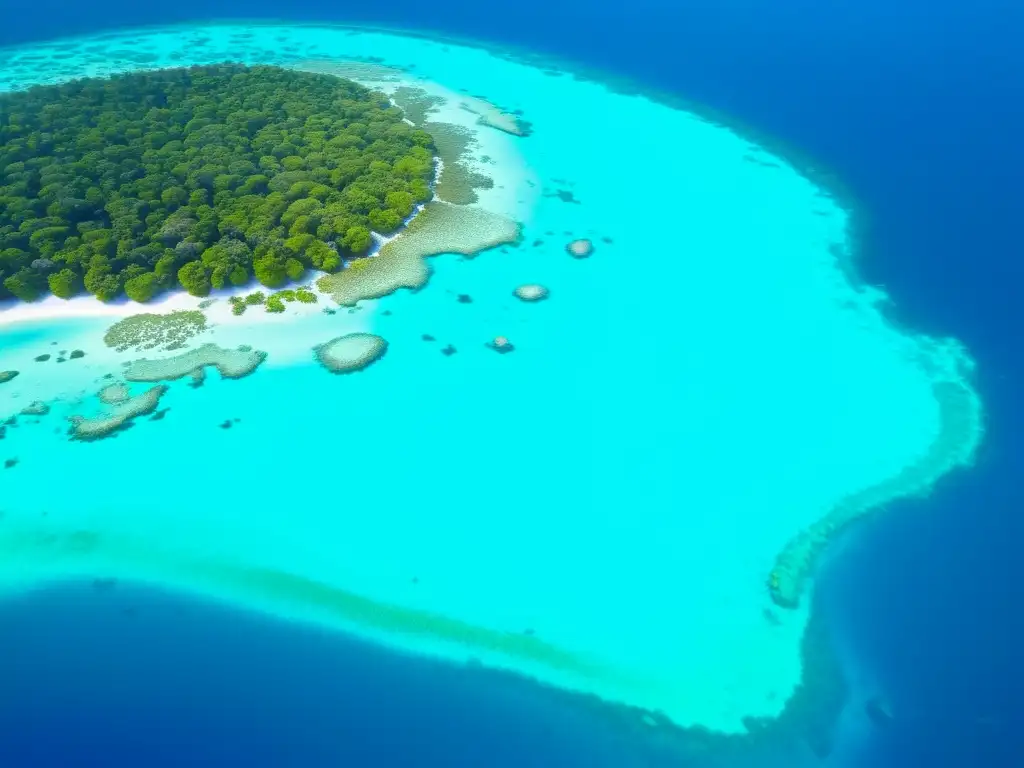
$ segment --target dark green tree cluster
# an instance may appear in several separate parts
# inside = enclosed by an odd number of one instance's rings
[[[365,254],[371,244],[371,231],[393,233],[418,203],[429,200],[435,150],[430,135],[407,124],[383,96],[340,78],[273,67],[224,64],[87,79],[0,95],[0,296],[31,301],[47,291],[65,299],[83,290],[107,301],[122,294],[143,302],[178,284],[194,295],[206,295],[213,288],[245,284],[252,276],[271,289],[302,277],[308,268],[335,272],[346,258]]]

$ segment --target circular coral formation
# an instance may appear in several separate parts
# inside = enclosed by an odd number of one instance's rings
[[[568,244],[566,248],[569,254],[577,259],[588,258],[594,252],[594,244],[588,239],[577,239]]]
[[[506,336],[497,336],[492,341],[487,344],[487,346],[500,354],[504,354],[514,351],[515,347]]]
[[[105,404],[110,405],[116,405],[125,402],[130,399],[130,392],[127,386],[123,383],[118,382],[107,385],[100,390],[97,397]]]
[[[330,372],[338,374],[361,370],[380,358],[387,350],[388,342],[381,337],[367,333],[352,333],[331,340],[314,348],[315,357],[320,364]]]
[[[538,284],[525,284],[516,288],[514,292],[516,297],[525,302],[534,302],[543,300],[548,298],[550,292],[545,286]]]

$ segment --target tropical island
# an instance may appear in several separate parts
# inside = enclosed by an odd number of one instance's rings
[[[195,299],[178,290],[141,311],[129,303],[54,299],[0,308],[5,334],[0,350],[0,417],[6,426],[0,588],[103,575],[167,585],[336,629],[385,646],[523,675],[613,727],[638,729],[688,762],[733,762],[746,752],[798,763],[826,754],[849,691],[811,588],[822,554],[841,532],[898,497],[926,493],[943,474],[971,463],[984,424],[968,352],[953,340],[928,338],[891,325],[882,314],[879,294],[850,280],[840,257],[856,260],[850,207],[801,168],[687,106],[594,79],[559,63],[544,70],[509,53],[416,36],[313,26],[245,24],[137,30],[0,52],[0,92],[0,126],[46,123],[46,106],[9,113],[13,100],[57,88],[73,93],[83,75],[197,64],[215,71],[226,60],[270,63],[381,91],[432,137],[438,175],[420,178],[435,194],[394,238],[340,270],[294,285],[242,287],[223,300]],[[380,459],[317,481],[317,503],[296,504],[289,483],[225,483],[225,477],[304,476],[310,455],[337,452],[339,444]],[[191,504],[175,493],[153,493],[152,458],[178,439],[189,441]],[[672,195],[687,219],[656,244],[634,223],[648,214],[650,196],[607,193],[639,188]],[[646,142],[620,142],[614,163],[597,163],[587,127],[598,115],[604,134],[631,135],[637,125],[674,150],[651,165]],[[496,127],[464,104],[477,93],[515,119],[530,115],[529,136]],[[64,488],[87,488],[118,467],[118,495],[45,493],[59,459]],[[216,164],[228,143],[189,133],[182,156]],[[290,138],[291,156],[261,147],[250,155],[273,193],[260,160],[322,155]],[[282,216],[265,234],[283,254],[292,226]],[[0,166],[7,195],[11,161],[50,183],[34,160],[13,160]],[[344,234],[324,238],[310,234],[347,261]],[[64,350],[88,349],[87,365],[61,365]],[[346,367],[384,349],[390,344],[363,376]],[[37,400],[54,406],[49,417],[21,416]],[[132,180],[128,164],[111,181],[122,195]],[[621,265],[639,252],[645,269],[625,276]],[[163,189],[140,213],[144,232]],[[237,130],[218,116],[202,132]],[[104,204],[90,220],[115,227]],[[256,254],[262,240],[232,237]],[[220,190],[204,186],[212,210]],[[303,451],[252,448],[301,444]],[[55,424],[70,419],[71,441]]]
[[[0,299],[13,297],[29,303],[48,292],[65,299],[85,291],[106,302],[123,295],[139,303],[179,287],[198,297],[255,279],[272,290],[303,277],[309,268],[332,273],[371,250],[374,232],[386,235],[398,230],[419,204],[429,200],[436,156],[432,137],[409,124],[384,95],[336,76],[265,66],[222,64],[129,73],[106,78],[88,78],[0,94]]]

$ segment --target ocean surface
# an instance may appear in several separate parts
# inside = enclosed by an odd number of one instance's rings
[[[1024,28],[1024,12],[1007,4],[715,4],[714,8],[638,2],[626,8],[519,3],[509,8],[394,3],[370,10],[309,2],[300,9],[257,3],[222,3],[210,10],[179,5],[102,3],[79,7],[42,0],[27,8],[1,3],[0,45],[136,25],[231,17],[343,21],[434,31],[554,54],[677,93],[819,165],[840,180],[860,219],[856,271],[893,297],[892,317],[914,331],[960,339],[978,366],[974,384],[986,404],[986,437],[973,468],[944,478],[928,498],[894,503],[834,546],[816,589],[852,690],[832,754],[817,764],[899,766],[1019,765],[1024,758],[1024,671],[1018,654],[1024,637],[1020,518],[1024,415],[1016,400],[1024,382],[1019,295],[1024,279],[1018,181],[1024,168],[1024,115],[1017,94],[1024,85],[1024,54],[1014,48]],[[555,694],[503,673],[409,658],[353,639],[119,581],[99,581],[33,591],[0,604],[0,766],[254,765],[601,766],[722,764],[720,756],[682,763],[669,746],[606,723]],[[887,727],[874,726],[862,711],[866,699],[883,696],[893,717]],[[793,760],[759,754],[725,761],[725,765],[794,765]]]

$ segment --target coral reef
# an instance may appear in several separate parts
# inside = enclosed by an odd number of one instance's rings
[[[158,406],[160,399],[167,390],[167,385],[157,385],[113,407],[107,412],[90,419],[76,414],[68,418],[72,426],[70,431],[71,439],[85,441],[95,440],[110,436],[123,428],[138,416],[152,413]]]
[[[354,58],[343,60],[329,60],[309,59],[296,62],[289,67],[301,71],[323,74],[328,74],[364,83],[396,83],[410,78],[402,69],[385,65],[375,61],[365,61]]]
[[[42,401],[34,401],[29,405],[20,410],[20,415],[37,416],[42,416],[48,414],[50,410],[50,406]]]
[[[425,89],[409,86],[401,86],[394,91],[391,98],[397,106],[402,109],[409,121],[417,125],[422,125],[427,119],[431,113],[436,112],[436,108],[444,104],[446,100],[441,96],[430,94]]]
[[[544,197],[551,198],[556,198],[565,203],[576,204],[580,204],[581,201],[575,197],[574,193],[570,190],[559,189],[552,192],[544,194]]]
[[[849,526],[893,500],[927,491],[941,477],[956,467],[969,465],[980,438],[982,418],[980,401],[970,388],[961,382],[945,380],[933,383],[933,395],[938,404],[940,425],[937,437],[929,449],[918,461],[907,466],[896,476],[845,497],[832,507],[826,515],[794,536],[777,556],[767,584],[771,598],[779,607],[796,608],[821,555],[831,541]]]
[[[98,397],[104,404],[111,405],[116,405],[127,401],[130,397],[130,392],[128,386],[119,382],[110,384],[102,388],[98,393]]]
[[[381,337],[367,333],[352,333],[331,340],[314,348],[314,353],[317,360],[324,368],[333,373],[347,373],[361,370],[377,360],[386,352],[388,345],[387,341]]]
[[[266,353],[243,346],[233,350],[220,347],[212,343],[208,343],[194,349],[171,357],[153,360],[142,358],[126,364],[123,375],[126,380],[140,382],[174,381],[191,375],[195,381],[196,372],[208,366],[216,368],[223,378],[239,379],[254,372],[266,358]]]
[[[578,239],[569,243],[566,247],[569,254],[578,259],[587,258],[593,253],[594,249],[593,243],[588,239]]]
[[[550,292],[545,286],[538,284],[525,284],[515,288],[514,295],[524,302],[534,302],[543,300],[548,298]]]
[[[461,100],[459,106],[464,109],[478,116],[479,123],[518,137],[524,137],[530,135],[531,127],[528,121],[523,120],[520,116],[502,110],[487,100],[479,97],[469,97]]]
[[[12,380],[18,376],[21,372],[14,370],[10,370],[6,371],[0,371],[0,384],[6,383]]]
[[[498,336],[486,344],[487,347],[501,354],[505,354],[514,351],[515,348],[508,338],[503,336]]]
[[[376,256],[358,260],[340,272],[323,276],[317,282],[317,287],[341,306],[354,306],[359,300],[383,297],[400,288],[418,289],[425,284],[430,274],[425,258],[444,253],[456,253],[471,257],[490,248],[519,241],[520,227],[514,220],[479,209],[461,207],[441,202],[431,202],[410,223],[403,233],[383,246]]]
[[[477,202],[479,198],[476,190],[494,188],[494,182],[492,178],[473,169],[471,165],[472,157],[470,151],[477,143],[471,130],[462,126],[437,122],[423,123],[422,128],[430,133],[441,161],[440,172],[435,185],[435,191],[437,199],[457,205],[467,205]]]
[[[190,339],[206,330],[206,316],[200,311],[178,311],[167,314],[144,313],[128,317],[112,325],[103,336],[105,344],[122,352],[131,349],[150,349],[159,348],[167,351],[183,347]]]

